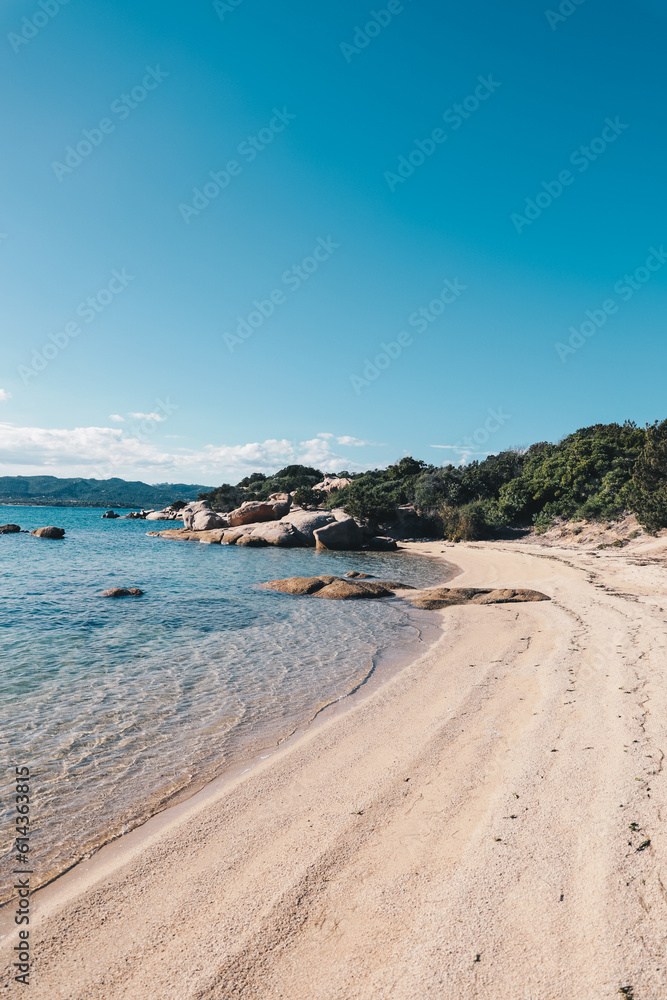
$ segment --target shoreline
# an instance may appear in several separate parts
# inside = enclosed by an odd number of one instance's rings
[[[366,697],[423,654],[422,645],[427,649],[439,639],[441,630],[432,613],[413,608],[400,597],[383,600],[401,606],[417,635],[403,646],[385,646],[377,648],[370,656],[365,672],[354,679],[350,689],[337,697],[314,705],[309,715],[298,721],[294,728],[259,748],[223,763],[209,765],[208,770],[220,768],[213,776],[193,777],[189,784],[171,793],[151,806],[145,803],[145,811],[138,809],[135,819],[129,819],[124,830],[118,833],[99,834],[99,843],[86,849],[82,856],[54,874],[49,875],[33,891],[33,898],[39,903],[43,894],[60,886],[61,880],[66,880],[65,891],[79,878],[78,871],[84,865],[87,879],[99,869],[105,870],[107,859],[106,852],[117,846],[114,856],[125,857],[122,842],[136,834],[139,843],[163,826],[158,820],[164,815],[166,823],[172,810],[186,809],[191,802],[205,802],[209,797],[213,797],[231,781],[253,769],[261,761],[270,757],[279,749],[290,746],[308,732],[310,728],[346,711],[360,699]],[[7,935],[7,916],[15,897],[9,897],[0,903],[0,943]],[[445,559],[446,572],[438,586],[445,585],[461,572],[457,566]]]
[[[448,629],[433,646],[358,703],[316,725],[202,802],[193,800],[159,814],[164,822],[129,853],[63,893],[43,889],[35,929],[34,998],[191,1000],[236,994],[258,1000],[274,995],[289,1000],[369,1000],[452,994],[494,1000],[531,995],[532,1000],[609,1000],[630,984],[638,997],[664,995],[667,982],[661,947],[667,925],[659,877],[666,844],[659,817],[667,798],[660,765],[667,697],[662,678],[666,548],[651,544],[652,561],[641,560],[642,551],[600,554],[491,543],[456,545],[463,586],[537,587],[553,598],[545,603],[455,607],[436,613]],[[411,552],[452,555],[442,542],[410,545]]]

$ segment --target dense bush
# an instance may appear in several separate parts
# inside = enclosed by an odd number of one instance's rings
[[[647,429],[644,446],[635,466],[630,504],[640,524],[650,533],[654,533],[667,526],[667,420],[660,423],[656,423]]]
[[[306,506],[342,507],[349,515],[380,525],[395,522],[399,505],[413,505],[428,522],[437,524],[443,536],[454,540],[490,537],[501,530],[534,526],[538,532],[547,530],[555,520],[613,520],[630,508],[648,532],[667,527],[667,421],[641,429],[631,422],[599,424],[576,431],[558,443],[539,442],[524,450],[511,450],[465,465],[439,467],[406,457],[386,468],[353,475],[351,484],[325,498],[312,490],[323,477],[321,470],[293,464],[268,477],[257,472],[234,487],[227,484],[206,495],[221,510],[228,510],[245,500],[264,499],[274,492],[295,492]]]

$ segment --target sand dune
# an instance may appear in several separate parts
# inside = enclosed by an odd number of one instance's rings
[[[666,998],[667,840],[661,821],[667,806],[663,767],[667,735],[666,639],[667,591],[663,544],[648,542],[646,558],[620,550],[586,553],[502,543],[458,546],[445,551],[463,570],[456,587],[531,587],[553,598],[543,603],[455,606],[441,611],[444,635],[425,655],[342,715],[329,719],[208,798],[166,817],[158,831],[86,866],[35,897],[33,1000],[194,1000],[236,998],[300,1000],[612,1000],[620,995],[645,1000]],[[440,553],[439,543],[412,547]]]

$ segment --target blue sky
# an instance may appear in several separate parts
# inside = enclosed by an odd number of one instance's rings
[[[315,5],[305,0],[222,0],[187,4],[170,0],[4,0],[0,26],[3,156],[0,166],[0,277],[3,305],[0,411],[0,473],[106,476],[213,484],[302,459],[328,471],[384,465],[408,453],[438,463],[562,436],[579,426],[615,420],[664,418],[666,258],[664,11],[655,0],[621,3],[472,0],[464,6],[423,0]]]

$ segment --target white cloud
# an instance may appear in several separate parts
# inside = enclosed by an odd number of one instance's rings
[[[350,436],[342,436],[336,438],[337,444],[348,447],[368,447],[372,446],[381,447],[385,447],[376,442],[363,440]]]
[[[166,416],[153,412],[149,413],[137,412],[130,412],[129,416],[135,419],[142,420],[152,420],[156,422],[162,422],[166,420]]]
[[[125,418],[120,415],[116,414],[111,414],[108,418],[116,422],[124,422]]]
[[[316,466],[327,472],[342,468],[363,472],[369,465],[356,463],[332,450],[329,440],[319,437],[295,443],[286,439],[274,439],[237,445],[207,445],[199,449],[177,447],[172,451],[164,450],[146,434],[135,436],[124,434],[123,428],[87,427],[68,429],[49,429],[34,427],[18,427],[10,423],[0,423],[0,475],[29,475],[48,474],[65,477],[104,478],[115,476],[149,481],[188,481],[213,485],[225,481],[236,481],[254,470],[269,474],[288,464],[299,463]]]
[[[6,401],[12,398],[12,394],[6,390],[4,389],[0,389],[0,401]]]

